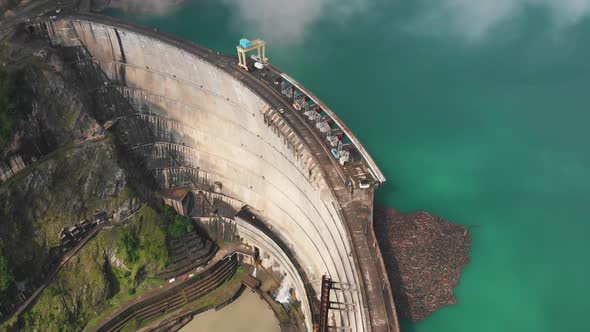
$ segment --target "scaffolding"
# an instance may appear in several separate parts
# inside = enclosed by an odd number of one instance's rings
[[[330,295],[331,290],[333,287],[334,283],[328,276],[323,276],[322,281],[320,299],[320,306],[319,321],[314,324],[314,332],[328,332],[329,328],[328,322],[329,314],[329,309],[331,308]]]

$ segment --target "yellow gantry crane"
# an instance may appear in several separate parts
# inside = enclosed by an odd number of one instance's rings
[[[254,56],[258,62],[266,64],[268,60],[265,55],[266,44],[263,40],[257,39],[251,41],[245,38],[241,38],[239,44],[236,48],[237,48],[239,62],[239,66],[249,71],[247,64],[247,53],[253,50],[257,50],[257,56]]]

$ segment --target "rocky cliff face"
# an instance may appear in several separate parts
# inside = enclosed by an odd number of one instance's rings
[[[153,277],[164,271],[169,261],[169,242],[178,235],[178,215],[158,204],[153,181],[139,162],[127,153],[124,137],[136,137],[150,129],[113,125],[108,133],[104,125],[115,116],[105,111],[104,101],[96,97],[96,85],[89,85],[95,80],[102,87],[102,79],[62,61],[69,50],[51,48],[43,41],[23,33],[12,39],[0,39],[0,131],[0,331],[80,331],[106,310],[111,310],[144,291],[164,282]],[[70,227],[84,219],[90,220],[100,210],[119,216],[133,213],[122,223],[118,218],[100,231],[75,254],[60,238],[61,229]],[[43,289],[39,296],[18,318],[11,314],[37,289]],[[54,277],[49,279],[66,254],[73,254],[72,259],[62,266]],[[191,231],[182,224],[184,233]]]
[[[115,309],[127,301],[146,290],[162,283],[164,281],[154,279],[151,275],[162,270],[166,262],[167,254],[161,216],[149,207],[144,207],[123,225],[101,230],[57,275],[33,307],[24,314],[18,326],[25,331],[80,331],[97,321],[103,312]],[[132,248],[128,246],[126,240],[131,233],[136,237],[141,248],[136,252],[128,252]],[[135,259],[131,256],[141,256]]]
[[[90,109],[83,105],[89,105],[86,95],[71,81],[72,74],[61,62],[54,50],[31,46],[27,47],[19,46],[16,41],[3,40],[0,61],[5,65],[0,68],[0,78],[3,82],[0,92],[0,100],[5,99],[4,107],[0,112],[4,124],[0,144],[0,182],[5,182],[23,168],[60,147],[73,143],[78,143],[96,139],[104,138],[104,132],[91,115]],[[21,160],[23,165],[15,168],[16,160]]]
[[[5,281],[0,284],[0,306],[3,312],[30,294],[48,272],[58,257],[55,249],[59,244],[60,229],[72,225],[100,210],[117,210],[128,204],[132,196],[128,189],[128,181],[125,171],[118,165],[116,148],[104,131],[92,117],[85,93],[75,85],[70,72],[59,63],[57,55],[50,49],[19,46],[16,42],[4,40],[0,54],[1,70],[5,72],[0,86],[17,85],[5,95],[5,118],[10,125],[6,127],[6,141],[0,148],[0,170],[5,170],[17,157],[23,164],[14,172],[4,172],[0,187],[0,257],[2,261],[0,278]],[[18,98],[10,95],[12,90],[17,91]]]
[[[6,11],[15,7],[20,2],[17,0],[0,0],[0,13],[4,13]]]
[[[35,305],[24,314],[21,325],[21,330],[32,331],[81,331],[86,323],[105,308],[106,301],[119,291],[120,286],[117,282],[107,257],[108,253],[113,250],[114,243],[109,242],[108,234],[103,233],[82,249],[70,263],[59,273],[51,284],[43,293]]]

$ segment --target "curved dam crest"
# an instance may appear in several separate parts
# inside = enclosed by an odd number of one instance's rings
[[[152,141],[132,144],[131,151],[141,156],[162,187],[175,187],[179,183],[178,174],[191,173],[197,183],[217,186],[219,194],[247,204],[252,213],[287,247],[292,257],[273,242],[256,234],[256,230],[243,226],[250,234],[243,240],[258,244],[261,252],[269,254],[267,264],[288,276],[297,299],[301,302],[307,328],[310,332],[316,320],[322,276],[326,275],[342,286],[332,291],[330,300],[340,306],[340,310],[331,310],[329,320],[331,326],[343,327],[351,331],[400,331],[391,291],[373,228],[373,187],[350,190],[343,181],[343,176],[356,170],[341,168],[320,140],[318,135],[302,118],[286,99],[257,77],[237,68],[235,59],[172,36],[105,17],[80,15],[59,17],[55,20],[36,23],[36,28],[46,33],[54,46],[82,48],[78,61],[89,61],[99,66],[108,79],[101,88],[122,96],[136,112],[135,116],[154,132]],[[126,121],[124,116],[109,121]],[[288,262],[291,257],[297,264]]]

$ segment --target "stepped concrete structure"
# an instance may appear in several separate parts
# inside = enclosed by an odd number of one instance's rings
[[[88,15],[62,16],[27,22],[26,31],[41,34],[55,47],[83,49],[79,61],[92,61],[104,74],[104,84],[101,88],[124,98],[145,126],[152,129],[153,139],[131,147],[130,151],[143,156],[146,165],[166,188],[178,186],[180,177],[190,173],[195,185],[214,188],[215,195],[226,197],[233,203],[246,205],[250,214],[265,228],[264,233],[240,220],[238,228],[243,229],[244,241],[254,243],[269,263],[288,275],[293,292],[302,306],[308,332],[317,320],[320,289],[323,275],[337,283],[330,296],[333,308],[327,320],[334,331],[399,331],[392,293],[372,225],[374,189],[386,181],[370,156],[342,121],[321,101],[289,76],[270,65],[250,71],[237,67],[237,56],[224,55],[191,42],[147,28],[100,16]],[[339,147],[326,139],[332,132],[342,142]],[[344,150],[350,159],[340,160]],[[126,118],[109,119],[110,124]],[[105,109],[115,106],[104,104]]]

